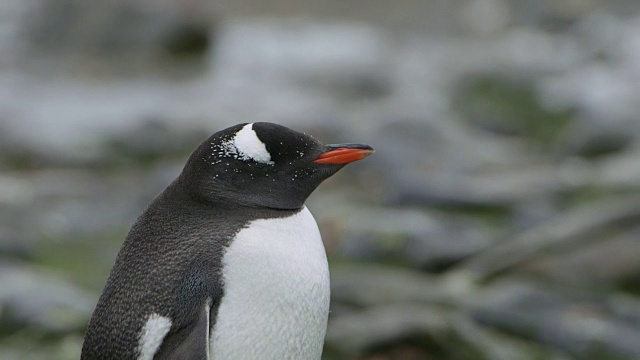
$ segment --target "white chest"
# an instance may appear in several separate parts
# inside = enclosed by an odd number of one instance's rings
[[[225,254],[223,260],[223,274],[225,285],[225,294],[220,305],[216,322],[211,337],[211,352],[213,359],[320,359],[326,330],[329,305],[329,274],[326,256],[316,222],[306,207],[298,213],[288,218],[252,221],[249,226],[239,232]]]

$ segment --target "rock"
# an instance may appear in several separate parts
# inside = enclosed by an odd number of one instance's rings
[[[562,215],[533,227],[504,243],[474,257],[464,264],[460,268],[482,279],[514,267],[534,257],[538,257],[558,248],[568,248],[598,233],[615,230],[620,224],[624,224],[637,218],[640,214],[639,200],[635,198],[627,198],[618,200],[606,200],[575,208]]]
[[[542,345],[530,342],[522,339],[516,336],[512,336],[496,330],[479,325],[466,316],[456,316],[452,322],[452,326],[462,339],[471,345],[475,346],[482,355],[482,359],[501,360],[535,360],[539,359],[560,360],[569,360],[568,356],[559,351],[547,348]]]
[[[501,0],[477,0],[469,2],[462,6],[460,23],[473,35],[489,35],[504,31],[511,19],[511,9],[509,2]]]
[[[636,326],[640,326],[640,300],[636,297],[620,293],[616,293],[609,297],[605,303],[605,305],[610,312],[616,317],[629,322]]]
[[[0,304],[3,332],[9,332],[26,327],[34,328],[44,332],[55,333],[68,333],[83,329],[93,309],[96,299],[63,279],[47,273],[44,269],[38,269],[25,263],[5,262],[0,265]]]
[[[504,167],[512,166],[516,158],[523,155],[522,149],[496,139],[479,136],[467,127],[428,119],[415,119],[383,125],[374,134],[377,159],[372,159],[367,166],[386,170],[378,175],[390,185],[385,188],[383,199],[390,204],[407,206],[414,205],[463,207],[468,206],[501,210],[510,201],[517,200],[518,194],[510,187],[493,184],[504,177],[492,177],[492,181],[486,181],[482,184],[475,185],[473,176],[490,175],[480,171],[489,168],[495,171]],[[534,177],[534,181],[540,178]]]
[[[336,224],[340,229],[340,239],[335,254],[349,258],[373,261],[405,263],[414,267],[430,271],[441,271],[467,257],[478,253],[493,243],[494,235],[489,228],[476,221],[461,217],[454,219],[436,214],[430,214],[420,211],[408,209],[355,209],[347,210],[344,215],[334,209],[330,214],[331,218],[322,217],[321,222]],[[347,216],[354,221],[338,222]]]
[[[617,191],[635,191],[640,185],[640,141],[636,138],[633,144],[629,145],[628,149],[617,154],[611,155],[594,162],[594,176],[593,183],[608,190]]]
[[[443,335],[447,328],[447,316],[442,310],[413,304],[391,304],[348,315],[344,315],[330,320],[327,332],[326,345],[330,352],[337,352],[345,356],[365,353],[380,345],[400,341],[409,338],[419,339],[424,343],[434,342],[433,338]]]
[[[54,59],[60,60],[57,65],[67,70],[77,70],[73,67],[86,68],[89,63],[93,68],[106,67],[108,71],[116,70],[122,73],[125,68],[136,74],[153,67],[159,67],[161,61],[187,55],[203,57],[211,47],[214,21],[213,11],[209,3],[197,0],[178,3],[170,1],[142,1],[134,3],[119,1],[95,1],[90,3],[74,0],[53,1],[42,0],[33,8],[26,24],[27,41],[31,44],[30,55],[46,56],[50,66]]]
[[[193,135],[203,129],[204,120],[176,108],[180,92],[189,91],[189,85],[170,87],[156,80],[143,80],[128,82],[111,82],[98,85],[83,81],[66,79],[37,79],[16,76],[5,82],[0,81],[0,92],[7,91],[5,102],[0,103],[0,115],[7,120],[0,125],[0,140],[9,139],[0,145],[0,151],[6,146],[10,150],[0,155],[0,162],[16,168],[26,168],[59,166],[84,167],[106,165],[112,160],[107,143],[117,137],[122,142],[128,133],[144,134],[144,128],[149,130],[144,139],[167,140],[161,129],[170,130],[175,137],[168,142],[169,150],[176,150],[170,147],[186,139],[193,139]],[[218,126],[208,123],[207,132]],[[185,115],[175,117],[176,112]]]
[[[81,351],[83,339],[82,335],[68,335],[61,338],[53,340],[49,338],[34,338],[33,334],[25,334],[19,333],[12,335],[8,345],[0,345],[0,352],[3,356],[3,360],[21,360],[25,359],[36,360],[68,360],[77,359]]]
[[[174,57],[196,57],[201,56],[209,51],[213,44],[213,31],[203,24],[191,23],[179,24],[162,39],[162,48],[170,55]]]
[[[337,82],[350,81],[364,74],[375,78],[378,71],[387,72],[384,67],[389,57],[385,52],[389,46],[387,32],[379,28],[364,25],[334,24],[313,24],[297,21],[265,21],[250,22],[229,22],[222,31],[218,55],[212,59],[224,75],[243,76],[238,72],[244,72],[244,77],[252,76],[245,71],[252,69],[261,76],[253,81],[263,80],[294,81],[293,85],[313,86],[315,81],[323,82],[328,80]],[[296,83],[303,80],[305,84]]]
[[[35,196],[35,190],[31,181],[21,176],[17,176],[11,173],[7,173],[0,176],[0,211],[0,257],[7,258],[13,257],[23,259],[27,259],[33,257],[34,241],[26,241],[23,230],[19,224],[25,222],[24,212],[33,203]]]
[[[636,340],[640,334],[640,329],[611,315],[596,298],[567,294],[563,292],[554,292],[547,288],[520,280],[500,283],[487,290],[486,296],[473,313],[474,319],[484,325],[494,327],[503,331],[554,347],[577,358],[586,359],[620,358],[630,359],[640,357],[640,345]]]
[[[460,88],[454,101],[466,120],[482,129],[504,135],[519,136],[530,143],[543,149],[552,150],[563,137],[566,129],[572,119],[571,110],[548,109],[541,103],[537,96],[534,83],[507,79],[497,76],[476,76],[461,80]]]
[[[450,295],[450,291],[439,279],[417,272],[400,268],[391,268],[381,265],[358,265],[354,264],[342,265],[335,264],[331,266],[332,301],[359,307],[370,307],[380,305],[398,303],[435,303],[445,301]]]
[[[203,141],[210,136],[210,131],[200,130],[185,130],[172,128],[167,120],[151,119],[146,122],[135,125],[131,128],[115,132],[109,135],[105,142],[102,161],[107,167],[116,166],[127,166],[142,167],[153,166],[155,162],[163,158],[176,157],[182,157],[186,159],[191,152]]]
[[[397,187],[386,195],[389,202],[395,205],[419,205],[429,207],[438,207],[446,209],[475,210],[480,213],[484,212],[504,218],[510,216],[510,211],[526,205],[530,202],[550,202],[555,200],[558,195],[572,191],[590,181],[591,168],[569,162],[555,165],[545,163],[521,165],[506,165],[487,167],[480,164],[463,172],[449,173],[449,181],[445,181],[446,170],[439,174],[431,174],[439,180],[420,180],[417,176],[413,179],[406,176],[392,180]]]
[[[182,158],[179,163],[169,162],[159,162],[114,173],[102,172],[89,172],[77,169],[57,169],[32,171],[27,174],[13,172],[0,179],[0,184],[6,179],[5,189],[10,189],[10,179],[20,185],[10,197],[6,197],[6,204],[0,198],[0,229],[7,228],[0,240],[0,250],[5,256],[11,254],[27,259],[48,257],[42,249],[55,248],[57,254],[61,246],[89,244],[93,241],[105,241],[113,237],[121,239],[114,244],[120,244],[126,232],[148,203],[178,175],[183,165]],[[96,243],[92,245],[100,248],[105,243]]]
[[[628,226],[612,226],[598,230],[598,237],[585,234],[580,237],[581,247],[572,246],[556,249],[553,253],[540,255],[524,264],[521,268],[538,276],[551,279],[555,282],[564,283],[568,285],[594,289],[604,289],[619,288],[633,292],[640,291],[640,281],[636,280],[640,272],[640,264],[637,260],[640,256],[640,244],[638,240],[640,233],[640,228]]]
[[[583,18],[575,28],[576,38],[584,44],[586,61],[569,68],[565,72],[544,78],[539,84],[546,103],[553,107],[575,109],[576,122],[569,133],[569,147],[586,156],[610,153],[621,150],[635,137],[640,133],[640,127],[636,119],[640,106],[637,101],[638,85],[633,79],[639,73],[637,52],[631,49],[637,48],[639,22],[635,16],[628,21],[622,21],[617,17],[605,12],[599,13]]]

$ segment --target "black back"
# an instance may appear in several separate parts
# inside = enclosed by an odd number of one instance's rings
[[[204,332],[207,326],[202,314],[207,299],[211,299],[210,326],[213,326],[224,290],[221,274],[223,252],[236,234],[252,220],[290,216],[302,208],[307,197],[322,181],[340,169],[342,165],[314,164],[313,160],[326,149],[321,143],[309,136],[278,125],[267,123],[254,123],[253,129],[269,151],[273,163],[263,163],[241,158],[222,147],[246,124],[237,125],[214,134],[193,152],[179,177],[155,199],[138,219],[127,236],[88,326],[82,351],[82,359],[135,359],[138,355],[138,339],[148,316],[153,313],[170,318],[172,326],[155,358],[174,358],[205,359],[205,352],[202,342],[194,341],[194,334]]]

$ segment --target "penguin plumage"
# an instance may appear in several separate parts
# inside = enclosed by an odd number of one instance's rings
[[[179,177],[156,197],[135,223],[126,238],[88,326],[82,350],[82,359],[237,359],[320,358],[328,314],[329,284],[326,257],[315,221],[304,205],[305,200],[318,185],[348,163],[361,159],[373,152],[369,146],[357,144],[324,145],[310,136],[273,123],[252,123],[233,126],[212,135],[192,153]]]

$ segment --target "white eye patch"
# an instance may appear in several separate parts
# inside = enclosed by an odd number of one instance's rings
[[[256,133],[252,128],[253,124],[248,124],[239,130],[233,138],[227,141],[222,143],[223,152],[220,155],[230,156],[241,160],[252,160],[259,163],[270,164],[274,163],[271,159],[270,153],[267,150],[265,145],[258,137]]]

